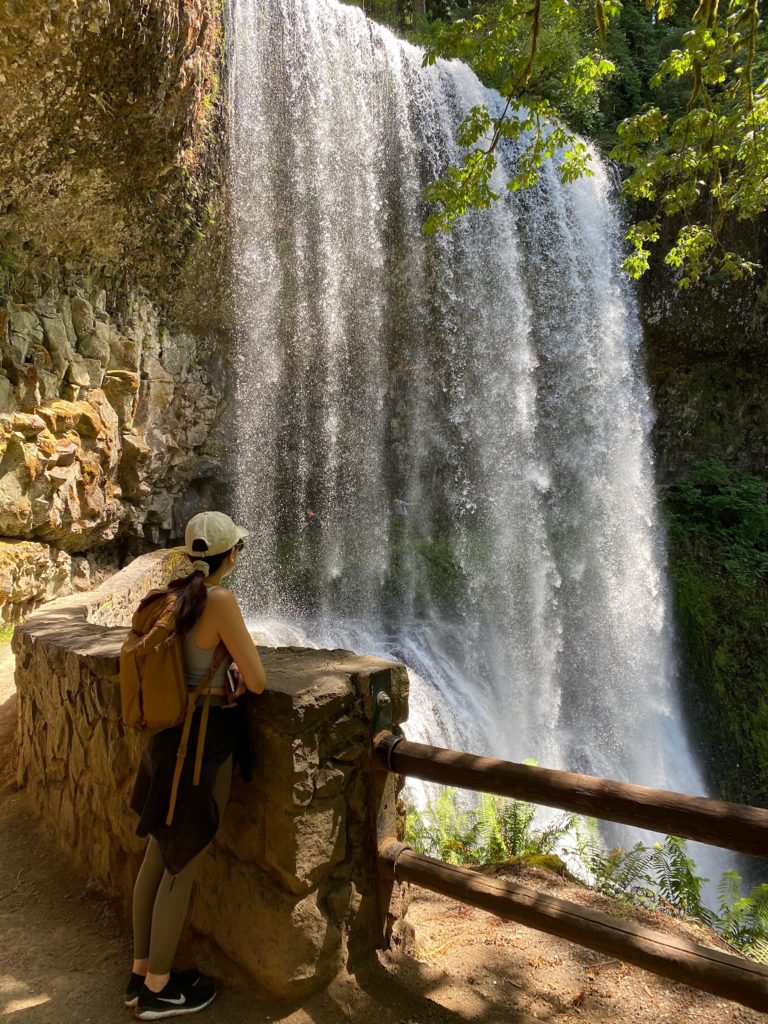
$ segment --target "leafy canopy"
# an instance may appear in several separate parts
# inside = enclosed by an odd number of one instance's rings
[[[755,264],[722,244],[723,228],[727,220],[755,220],[768,206],[768,47],[757,0],[701,0],[697,9],[676,9],[674,0],[648,0],[648,7],[620,0],[492,0],[474,5],[463,17],[426,25],[425,67],[442,57],[466,59],[485,82],[499,89],[506,102],[501,110],[475,107],[460,125],[457,139],[466,152],[460,162],[427,188],[427,197],[435,206],[423,225],[426,233],[448,229],[469,210],[487,208],[500,196],[490,187],[499,145],[505,140],[515,146],[516,166],[507,188],[516,190],[536,184],[545,160],[554,160],[563,183],[591,173],[589,150],[569,125],[588,128],[602,95],[626,108],[616,127],[612,156],[629,170],[623,186],[624,194],[644,211],[626,235],[633,249],[623,266],[636,279],[648,269],[652,247],[660,245],[662,218],[673,218],[680,228],[666,245],[665,262],[677,271],[681,288],[712,272],[736,279],[754,271]],[[639,45],[641,58],[652,54],[659,62],[649,69],[636,60]],[[619,75],[622,87],[611,96],[610,78]],[[657,103],[644,102],[648,91]],[[599,132],[599,116],[590,125]],[[634,91],[634,104],[625,94]]]

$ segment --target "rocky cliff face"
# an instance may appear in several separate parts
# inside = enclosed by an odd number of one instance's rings
[[[34,543],[19,547],[0,544],[8,560],[12,552],[40,561],[44,544],[64,592],[67,587],[66,562],[62,570],[61,553],[81,555],[115,542],[131,550],[180,534],[186,514],[205,503],[227,453],[218,427],[227,368],[215,333],[198,336],[162,325],[157,309],[145,295],[128,290],[109,297],[98,279],[64,274],[54,262],[45,274],[28,280],[28,289],[5,298],[0,314],[0,339],[3,359],[0,378],[0,536]]]
[[[219,0],[82,0],[77,4],[52,5],[39,0],[9,1],[0,12],[0,382],[0,618],[17,619],[37,602],[86,585],[97,562],[178,536],[185,517],[210,501],[225,455],[221,424],[226,379],[226,337],[218,282],[223,114],[218,94],[223,32]]]
[[[657,413],[654,435],[660,483],[669,523],[669,557],[681,656],[683,694],[692,737],[714,792],[726,799],[765,806],[768,792],[768,747],[766,743],[768,660],[765,613],[768,542],[765,488],[768,477],[768,226],[765,222],[740,228],[739,246],[763,267],[751,278],[737,283],[711,282],[683,293],[676,290],[670,275],[657,266],[643,281],[641,293],[649,383]]]
[[[0,122],[4,144],[0,148],[0,230],[6,251],[27,256],[41,252],[79,260],[149,286],[180,265],[186,244],[206,226],[210,211],[205,208],[217,177],[212,143],[221,127],[218,78],[223,31],[220,0],[81,0],[77,3],[52,4],[44,0],[7,0],[0,14]]]
[[[753,277],[740,282],[709,282],[686,291],[677,291],[672,275],[658,265],[643,279],[640,292],[649,383],[657,416],[653,432],[661,484],[673,483],[698,460],[713,455],[742,470],[768,476],[768,374],[765,367],[768,348],[768,221],[739,228],[738,247],[762,266]]]

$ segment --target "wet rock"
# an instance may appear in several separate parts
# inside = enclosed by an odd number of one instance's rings
[[[119,508],[115,499],[116,474],[119,455],[119,423],[117,415],[101,391],[93,390],[85,401],[69,402],[58,399],[37,409],[34,415],[18,414],[0,417],[0,447],[3,451],[2,472],[0,479],[0,532],[6,536],[41,539],[67,550],[80,550],[113,536],[119,519]]]
[[[108,370],[102,382],[102,389],[110,403],[117,413],[121,428],[131,427],[137,406],[140,381],[138,373],[127,370]]]
[[[133,372],[138,372],[141,360],[141,351],[138,343],[121,335],[113,328],[110,332],[109,336],[110,358],[107,366],[108,370],[125,370]]]
[[[173,377],[165,368],[157,357],[149,353],[144,355],[142,362],[142,377],[151,381],[155,381],[173,384]]]
[[[0,409],[10,409],[12,405],[12,397],[14,392],[14,388],[4,373],[0,373]]]
[[[63,319],[60,315],[49,315],[42,318],[42,324],[45,344],[52,354],[60,354],[65,358],[70,358],[74,351],[69,339]]]
[[[10,324],[9,343],[16,350],[17,356],[21,361],[25,359],[31,342],[35,341],[42,346],[43,339],[43,331],[39,320],[29,306],[12,303],[10,307]]]
[[[0,410],[42,415],[56,442],[72,432],[68,457],[30,449],[35,439],[25,438],[23,448],[5,436],[3,450],[9,450],[0,477],[0,535],[60,543],[68,550],[83,550],[110,540],[119,530],[163,542],[180,529],[173,512],[174,504],[192,485],[209,491],[208,480],[221,474],[220,442],[216,434],[223,385],[211,388],[205,368],[213,352],[212,342],[185,332],[177,335],[162,325],[156,308],[144,294],[127,292],[115,313],[107,312],[107,290],[91,277],[75,276],[54,260],[38,278],[30,271],[16,299],[0,300],[0,356]],[[110,410],[95,423],[92,410],[101,403]]]

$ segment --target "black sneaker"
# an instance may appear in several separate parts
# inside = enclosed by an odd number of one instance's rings
[[[203,1009],[211,1003],[216,995],[215,983],[210,979],[205,979],[201,976],[197,983],[181,984],[177,977],[172,977],[159,993],[153,993],[144,984],[139,993],[135,1010],[136,1017],[142,1020],[158,1020],[169,1017],[194,1013]]]
[[[170,976],[182,984],[195,986],[203,982],[211,984],[212,980],[195,968],[178,971],[172,967]],[[139,994],[146,978],[142,975],[132,972],[126,989],[124,1001],[126,1007],[132,1008],[136,1006]]]

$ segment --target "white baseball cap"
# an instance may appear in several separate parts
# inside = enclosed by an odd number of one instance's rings
[[[210,511],[197,514],[188,523],[185,530],[185,545],[187,553],[194,558],[204,558],[223,553],[233,548],[238,541],[249,536],[248,531],[236,525],[230,517],[218,511]],[[199,543],[193,548],[195,541],[204,541],[205,548]]]

